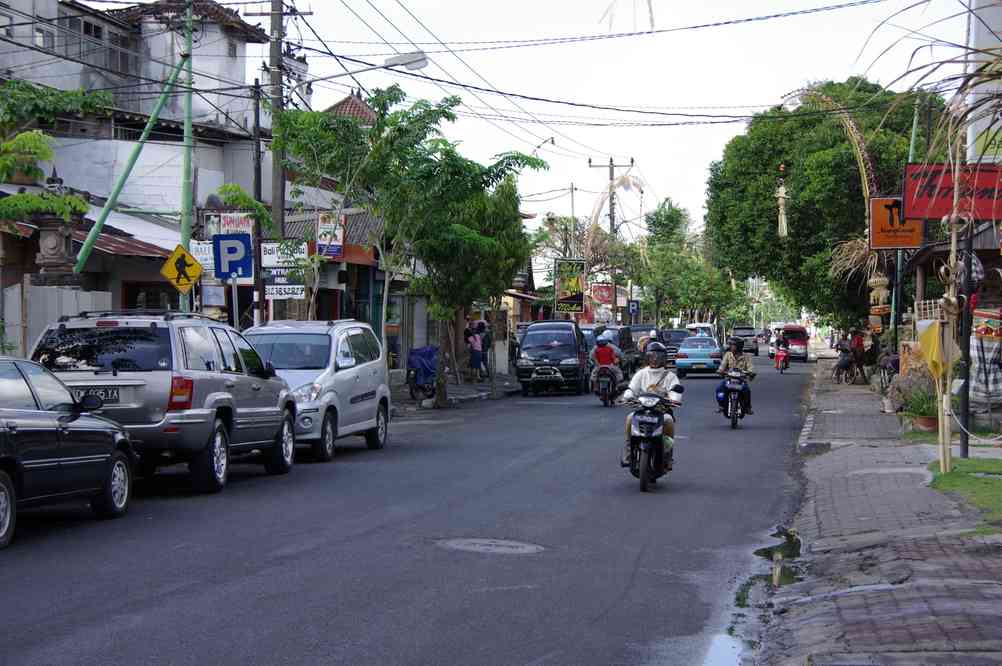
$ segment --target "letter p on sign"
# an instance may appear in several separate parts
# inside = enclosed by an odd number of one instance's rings
[[[250,234],[215,234],[212,239],[213,245],[214,273],[215,277],[220,280],[228,280],[234,273],[239,277],[248,278],[252,277],[253,269],[253,259],[252,244]]]

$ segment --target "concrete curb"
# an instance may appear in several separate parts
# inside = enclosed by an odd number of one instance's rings
[[[810,384],[808,391],[805,420],[798,439],[797,448],[801,455],[817,455],[831,451],[831,442],[812,440],[815,418],[817,411],[815,406],[816,400],[818,379],[822,372],[822,364],[818,363]]]
[[[478,392],[477,394],[457,397],[449,397],[448,401],[450,405],[463,404],[465,403],[491,399],[489,390],[488,392]],[[516,395],[520,395],[522,391],[520,387],[518,388],[506,388],[499,389],[499,394],[501,398],[511,397]]]

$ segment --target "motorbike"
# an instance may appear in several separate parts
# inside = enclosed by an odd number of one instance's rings
[[[407,382],[411,398],[418,401],[434,397],[436,392],[436,376],[438,347],[434,346],[427,346],[421,348],[413,349],[408,353]]]
[[[726,373],[724,387],[717,395],[718,402],[721,406],[723,415],[730,420],[732,429],[737,429],[739,420],[745,418],[741,398],[741,392],[746,388],[748,375],[740,369],[731,369]]]
[[[600,366],[596,375],[595,388],[594,386],[595,393],[599,398],[604,406],[611,406],[617,393],[616,378],[611,369],[607,366]]]
[[[667,474],[665,455],[664,434],[665,422],[675,422],[674,411],[681,403],[657,393],[643,393],[625,403],[635,410],[631,416],[630,433],[630,473],[639,479],[641,493],[645,492],[661,477]],[[672,389],[672,393],[682,393],[685,388],[679,385]]]
[[[775,366],[780,372],[782,375],[789,366],[789,349],[782,347],[776,349],[775,362]]]

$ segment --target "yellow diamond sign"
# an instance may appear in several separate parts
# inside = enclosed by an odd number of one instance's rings
[[[203,271],[203,267],[182,245],[178,245],[162,266],[160,272],[181,294],[187,294],[198,281]]]

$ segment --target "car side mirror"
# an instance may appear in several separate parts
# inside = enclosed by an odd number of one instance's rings
[[[87,412],[92,412],[97,411],[103,408],[104,402],[102,398],[98,395],[90,393],[83,396],[78,403],[82,411]]]
[[[273,378],[277,376],[276,370],[271,362],[266,362],[264,368],[262,375],[265,379],[269,379]]]
[[[342,370],[349,369],[355,367],[356,363],[354,356],[340,356],[337,360],[337,369]]]

